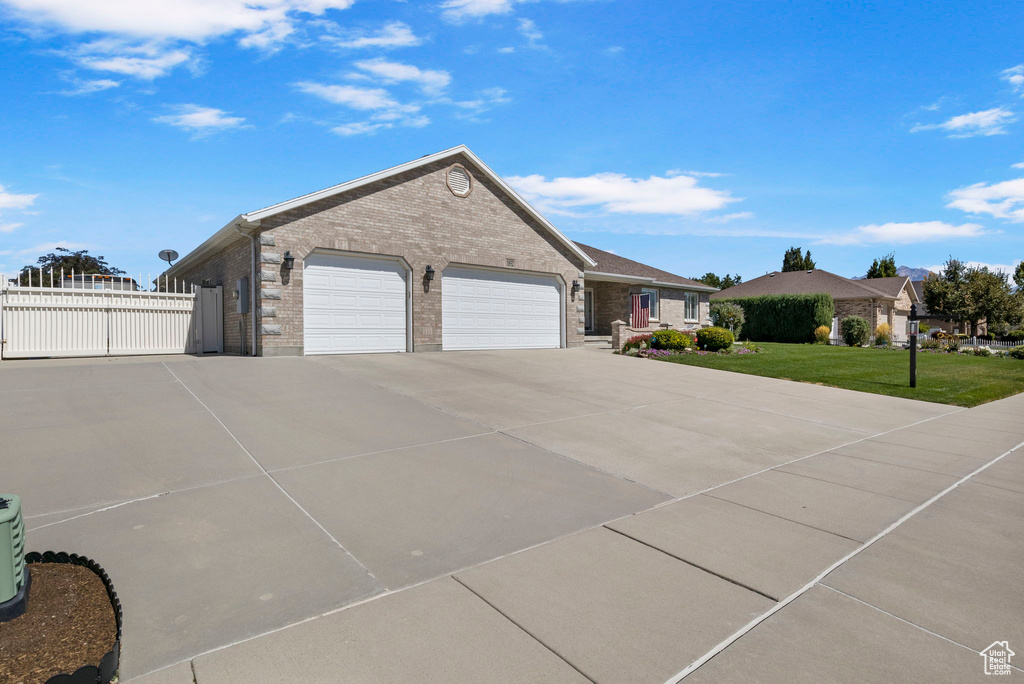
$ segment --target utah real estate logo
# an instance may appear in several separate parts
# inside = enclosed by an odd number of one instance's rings
[[[1008,641],[997,641],[978,653],[984,658],[984,675],[1011,675],[1011,667],[1010,662],[1015,653],[1009,648]]]

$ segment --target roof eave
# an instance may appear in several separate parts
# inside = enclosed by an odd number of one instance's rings
[[[251,212],[241,215],[246,221],[257,221],[297,207],[361,187],[386,178],[453,156],[461,154],[465,156],[507,194],[512,198],[560,242],[583,261],[585,265],[593,266],[597,263],[577,246],[524,199],[470,150],[464,144],[439,152],[350,181]]]

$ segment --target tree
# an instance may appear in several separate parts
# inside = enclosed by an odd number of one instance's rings
[[[785,252],[783,260],[782,272],[805,271],[815,269],[816,265],[812,259],[809,249],[803,255],[799,247],[791,247]]]
[[[727,275],[721,278],[714,273],[708,272],[703,276],[693,279],[706,285],[722,289],[726,289],[742,282],[742,278],[739,274],[731,275]]]
[[[126,272],[110,266],[106,261],[104,256],[94,256],[89,254],[87,250],[72,251],[58,246],[55,251],[39,257],[35,265],[24,266],[20,274],[21,282],[30,286],[41,286],[45,283],[49,283],[49,274],[52,268],[55,278],[59,278],[59,274],[62,268],[65,275],[70,276],[73,270],[74,274],[122,275]],[[40,282],[40,269],[42,273],[42,279]]]
[[[1023,262],[1018,263],[1013,275],[1013,280],[1017,287],[1019,293],[1024,293],[1024,260]]]
[[[972,334],[981,320],[987,321],[990,329],[1005,327],[1017,318],[1020,306],[1019,301],[1012,290],[1007,273],[990,271],[987,267],[970,267],[950,256],[940,276],[931,275],[925,280],[923,290],[925,305],[929,312],[949,316],[970,326],[969,330]]]
[[[895,277],[898,275],[893,252],[879,259],[875,259],[867,272],[866,278],[870,279],[875,278]]]
[[[742,277],[738,274],[733,275],[726,275],[722,280],[722,284],[721,288],[726,289],[742,283]]]
[[[704,276],[693,279],[711,287],[720,288],[722,287],[722,280],[715,274],[711,272],[707,272]]]

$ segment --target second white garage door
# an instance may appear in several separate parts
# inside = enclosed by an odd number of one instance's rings
[[[381,352],[401,352],[407,350],[407,270],[396,260],[318,253],[306,257],[303,274],[303,319],[305,354],[327,354]]]
[[[561,288],[557,278],[550,276],[464,267],[449,266],[442,274],[442,341],[444,350],[540,348],[557,348],[561,346]]]

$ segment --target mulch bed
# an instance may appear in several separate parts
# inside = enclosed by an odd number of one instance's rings
[[[0,681],[24,684],[43,684],[54,675],[73,672],[84,665],[97,665],[106,653],[112,649],[117,638],[117,628],[115,614],[104,583],[98,575],[87,567],[64,563],[32,563],[28,567],[32,577],[26,613],[16,619],[0,623]]]

